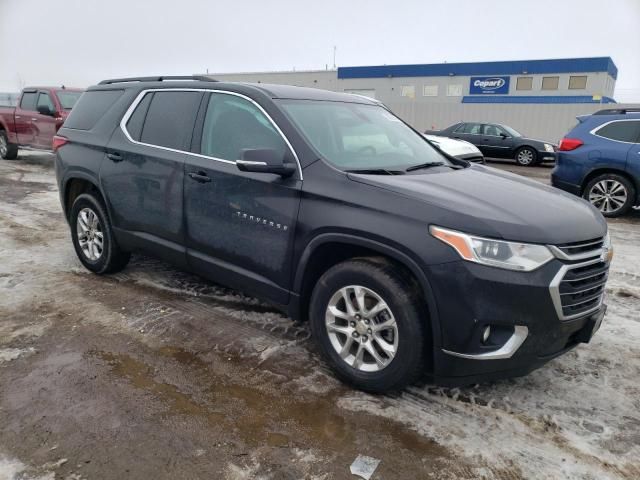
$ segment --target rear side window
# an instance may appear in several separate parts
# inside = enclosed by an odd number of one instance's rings
[[[30,92],[28,93],[23,93],[20,104],[20,108],[24,110],[35,111],[36,109],[36,100],[37,92]]]
[[[142,130],[140,141],[148,144],[186,151],[190,150],[190,144],[197,112],[202,95],[201,92],[166,91],[168,92],[155,92],[149,106]]]
[[[137,105],[135,110],[129,119],[126,125],[126,128],[130,135],[134,140],[139,141],[142,133],[143,126],[151,100],[153,97],[153,93],[147,93]]]
[[[124,90],[105,90],[103,91],[89,91],[84,93],[73,109],[65,122],[64,126],[68,128],[82,130],[91,130],[97,123],[124,93]]]
[[[474,134],[481,134],[482,126],[481,124],[471,123],[468,123],[464,124],[464,130],[456,130],[461,133]]]
[[[615,121],[604,125],[595,132],[596,135],[613,140],[632,143],[638,143],[640,140],[640,121]]]

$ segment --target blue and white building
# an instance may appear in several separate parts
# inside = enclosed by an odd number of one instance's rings
[[[369,96],[378,99],[418,129],[442,128],[459,121],[486,121],[508,124],[528,135],[556,142],[574,124],[576,115],[591,113],[606,104],[615,103],[614,94],[618,70],[611,57],[591,57],[585,58],[458,63],[362,66],[340,67],[334,70],[272,72],[262,72],[210,75],[220,80],[285,84],[319,88]]]

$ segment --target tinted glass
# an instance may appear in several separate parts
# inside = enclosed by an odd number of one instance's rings
[[[21,109],[25,110],[36,111],[36,101],[37,93],[33,92],[31,93],[24,93],[21,100],[20,105]]]
[[[139,142],[143,126],[151,100],[153,96],[153,93],[147,93],[139,103],[135,110],[126,124],[127,130],[132,138]]]
[[[557,90],[559,85],[559,78],[558,76],[554,76],[552,77],[543,77],[542,85],[542,89],[545,90]]]
[[[532,90],[532,87],[533,77],[519,77],[517,78],[517,82],[516,89],[519,90]]]
[[[569,89],[586,89],[587,83],[587,76],[570,76],[569,81]]]
[[[517,131],[511,127],[505,125],[501,125],[500,128],[505,131],[507,132],[507,134],[513,137],[522,137],[522,134]]]
[[[39,93],[38,96],[36,108],[37,107],[45,106],[48,107],[51,112],[55,111],[55,108],[49,94],[45,93]]]
[[[383,107],[365,104],[300,100],[283,100],[279,102],[287,114],[323,158],[339,168],[347,170],[400,169],[426,163],[449,163],[422,135],[414,131]]]
[[[242,149],[268,148],[276,150],[284,156],[287,146],[283,138],[266,117],[253,103],[241,97],[225,94],[212,93],[209,100],[203,130],[201,146],[201,154],[217,158],[234,161],[240,158]]]
[[[82,92],[74,91],[59,91],[55,92],[57,96],[62,108],[66,110],[71,110],[82,94]]]
[[[94,127],[98,120],[104,116],[107,112],[123,94],[124,90],[106,90],[102,91],[88,91],[83,94],[65,122],[64,126],[68,128],[83,130],[88,130]]]
[[[481,134],[482,129],[482,125],[481,124],[473,123],[465,123],[464,133],[471,134]]]
[[[626,142],[636,143],[640,142],[640,121],[615,121],[600,128],[596,133],[597,135],[614,140]]]
[[[202,96],[201,92],[191,92],[164,91],[155,92],[148,110],[140,139],[144,143],[180,150],[189,151],[190,143],[198,107]]]
[[[484,125],[484,135],[493,136],[499,136],[501,132],[502,133],[505,133],[495,125]]]

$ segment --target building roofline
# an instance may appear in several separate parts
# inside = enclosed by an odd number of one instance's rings
[[[573,73],[606,72],[616,79],[618,70],[611,57],[589,57],[587,58],[575,58],[481,62],[426,64],[390,65],[339,67],[337,71],[339,79],[360,78],[408,77],[445,76],[500,75],[552,74]]]
[[[323,73],[336,72],[336,69],[320,69],[316,70],[285,70],[263,71],[232,72],[205,73],[193,74],[196,76],[200,76],[213,77],[229,75],[256,75],[279,74],[304,73]]]

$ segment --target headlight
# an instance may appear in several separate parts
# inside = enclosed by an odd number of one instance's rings
[[[555,151],[553,146],[549,144],[544,144],[544,147],[545,151],[549,152],[553,152]]]
[[[528,244],[504,241],[478,237],[440,227],[430,226],[430,234],[454,248],[464,260],[510,270],[523,271],[531,271],[540,267],[552,259],[553,255],[549,249],[543,245]]]

